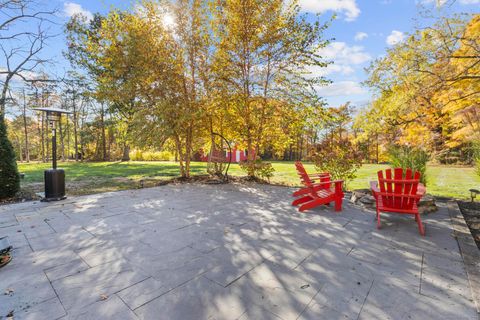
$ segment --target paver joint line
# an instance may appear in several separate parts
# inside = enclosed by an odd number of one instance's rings
[[[362,303],[362,305],[359,311],[356,319],[358,320],[359,319],[361,314],[366,301],[367,301],[368,297],[373,286],[375,281],[375,279],[373,279]]]
[[[419,294],[422,294],[422,289],[421,291],[422,285],[423,270],[424,264],[424,254],[422,251],[422,257],[420,273],[419,284]]]

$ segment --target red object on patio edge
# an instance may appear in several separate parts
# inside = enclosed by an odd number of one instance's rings
[[[380,212],[391,212],[403,214],[411,214],[415,216],[415,221],[417,222],[420,234],[424,237],[425,233],[418,209],[418,203],[426,191],[425,186],[420,183],[420,174],[417,170],[414,174],[410,168],[406,169],[404,177],[402,168],[395,168],[392,175],[392,169],[385,170],[385,178],[382,171],[378,171],[378,183],[374,181],[370,182],[372,193],[376,201],[377,223],[378,230],[381,226],[380,217]]]
[[[302,212],[324,204],[330,204],[331,202],[335,202],[335,211],[342,211],[342,200],[344,195],[342,187],[343,180],[331,181],[330,174],[328,173],[307,174],[302,162],[298,161],[295,164],[297,171],[301,181],[306,187],[300,189],[293,193],[293,197],[299,197],[293,201],[291,205],[295,206],[300,205],[299,210]],[[321,182],[313,182],[316,180]]]

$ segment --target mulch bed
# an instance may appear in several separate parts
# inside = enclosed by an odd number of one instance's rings
[[[480,203],[476,202],[457,201],[458,205],[470,230],[475,241],[480,250]]]
[[[32,201],[39,200],[40,198],[35,192],[29,189],[22,189],[15,197],[6,199],[0,200],[0,205],[6,204],[21,203],[19,202]]]

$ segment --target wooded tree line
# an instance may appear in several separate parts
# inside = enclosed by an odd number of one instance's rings
[[[386,55],[374,61],[367,70],[369,77],[365,84],[375,92],[374,99],[356,118],[353,127],[356,138],[356,143],[366,151],[367,158],[386,161],[385,152],[392,143],[419,147],[429,152],[432,159],[442,163],[471,163],[479,147],[480,139],[480,14],[472,15],[463,14],[452,17],[441,17],[430,27],[418,29],[407,36],[405,40],[388,50]]]
[[[143,148],[161,148],[166,144],[173,146],[179,162],[182,176],[189,177],[190,162],[195,151],[208,148],[212,138],[211,132],[217,132],[247,150],[255,150],[281,156],[309,129],[313,130],[324,117],[324,102],[316,95],[315,87],[326,83],[325,79],[309,74],[308,67],[328,65],[317,52],[328,43],[323,37],[323,30],[328,26],[317,19],[311,23],[301,12],[296,2],[287,6],[283,0],[251,1],[232,0],[222,1],[181,0],[176,2],[158,1],[144,1],[137,3],[131,11],[112,10],[107,16],[95,15],[91,22],[80,16],[75,17],[67,24],[68,51],[67,55],[73,66],[85,74],[92,85],[92,98],[108,107],[125,126],[125,158],[132,146]],[[253,161],[253,153],[249,153],[249,161]]]
[[[97,102],[91,98],[87,85],[79,80],[49,80],[47,75],[39,76],[28,85],[16,90],[12,90],[8,100],[9,115],[6,120],[9,128],[8,135],[19,161],[51,161],[51,128],[43,112],[35,111],[34,108],[56,107],[72,112],[71,116],[63,116],[57,126],[58,154],[60,160],[81,160],[86,159],[107,161],[111,159],[120,159],[122,150],[122,127],[116,125],[116,117],[110,113],[105,105]]]
[[[128,160],[132,148],[147,150],[171,150],[179,162],[182,176],[189,177],[191,159],[198,150],[208,150],[213,143],[213,132],[219,133],[238,146],[270,158],[301,158],[318,139],[317,126],[327,117],[323,101],[317,94],[314,88],[329,82],[308,72],[312,67],[328,65],[317,52],[328,44],[322,33],[328,25],[317,17],[313,20],[300,13],[299,3],[280,0],[220,1],[182,0],[178,1],[150,0],[136,2],[129,10],[112,9],[107,15],[95,14],[91,20],[81,15],[74,15],[65,27],[67,49],[64,54],[71,63],[72,71],[61,79],[45,74],[27,75],[46,62],[37,57],[48,37],[39,24],[37,38],[28,40],[32,43],[30,59],[20,67],[5,71],[6,77],[2,98],[2,117],[8,106],[9,137],[20,161],[49,160],[50,151],[49,128],[43,114],[33,111],[35,107],[59,107],[73,112],[73,116],[64,117],[59,127],[59,155],[61,159]],[[4,6],[19,17],[19,21],[28,22],[38,16],[47,17],[55,12],[43,12],[30,1],[1,0]],[[253,161],[254,153],[249,153],[249,161]],[[254,175],[253,168],[247,174]]]

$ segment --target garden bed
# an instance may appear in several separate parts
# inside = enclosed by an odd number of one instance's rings
[[[475,202],[457,201],[458,205],[475,241],[480,250],[480,203]]]

